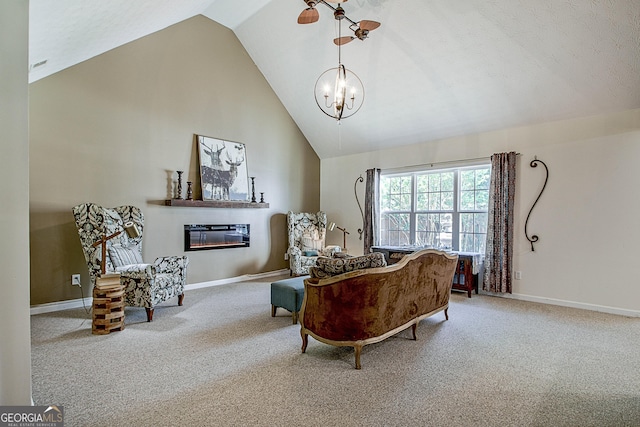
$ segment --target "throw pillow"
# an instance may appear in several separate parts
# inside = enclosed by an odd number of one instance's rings
[[[132,248],[112,245],[108,248],[108,253],[112,263],[115,268],[133,264],[142,264],[143,262],[140,252]]]
[[[326,273],[321,269],[319,267],[311,266],[308,270],[309,274],[311,278],[317,278],[321,279],[324,278],[331,277],[331,275],[327,273]]]
[[[345,273],[351,271],[370,268],[381,267],[387,266],[384,254],[377,252],[357,257],[339,258],[333,258],[321,257],[317,259],[316,264],[317,268],[312,271],[310,268],[310,274],[316,274],[312,277],[322,278]]]
[[[303,250],[303,255],[307,257],[319,256],[317,255],[319,255],[317,250],[305,250],[304,252]]]
[[[347,254],[349,253],[343,252],[335,252],[334,254],[333,252],[333,257],[336,258],[348,258],[351,256]]]

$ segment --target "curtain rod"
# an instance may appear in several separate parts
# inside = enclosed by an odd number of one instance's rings
[[[480,164],[491,159],[491,155],[486,157],[482,157],[467,159],[462,159],[446,161],[428,163],[416,165],[406,166],[396,168],[382,169],[380,170],[386,174],[395,173],[423,170],[427,168],[432,168],[435,166],[437,166],[449,164],[453,164],[461,166],[472,165],[477,163]],[[521,155],[521,153],[516,153],[517,157]]]

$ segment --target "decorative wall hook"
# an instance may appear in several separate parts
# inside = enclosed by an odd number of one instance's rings
[[[355,181],[354,184],[354,191],[355,197],[361,213],[363,225],[364,228],[364,215],[362,207],[360,202],[359,201],[357,191],[357,183],[360,182],[365,182],[361,174]],[[359,238],[359,240],[362,240],[363,236],[363,230],[362,228],[358,228]]]
[[[548,168],[544,162],[537,159],[537,155],[533,158],[535,159],[530,162],[530,167],[537,167],[537,163],[541,164],[545,167],[546,175],[544,183],[542,188],[538,196],[534,202],[527,216],[525,223],[525,235],[527,239],[531,245],[531,250],[534,251],[534,247],[533,243],[538,241],[539,237],[536,235],[528,236],[527,227],[529,218],[533,209],[540,198],[540,197],[545,189],[548,179],[549,175]]]

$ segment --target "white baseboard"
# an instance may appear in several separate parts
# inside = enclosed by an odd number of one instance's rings
[[[92,297],[86,297],[82,299],[67,300],[56,302],[34,305],[30,306],[30,314],[33,315],[46,313],[59,311],[69,309],[80,308],[84,306],[88,307],[92,307]]]
[[[191,290],[234,283],[239,282],[252,280],[285,274],[289,272],[288,268],[274,271],[256,274],[250,274],[236,277],[232,278],[220,279],[212,281],[202,282],[193,284],[189,284],[185,286],[185,290]]]
[[[69,309],[79,308],[92,306],[92,297],[85,297],[85,298],[48,303],[36,305],[32,305],[30,309],[30,314],[33,315],[59,311]],[[233,283],[258,279],[285,274],[289,272],[288,268],[274,271],[250,275],[250,274],[237,277],[204,282],[185,285],[185,290],[191,290]]]
[[[489,295],[526,301],[559,306],[588,310],[629,317],[640,317],[640,311],[619,308],[585,303],[541,297],[522,294],[498,294],[482,292]]]

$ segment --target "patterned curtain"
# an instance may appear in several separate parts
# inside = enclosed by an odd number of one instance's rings
[[[379,193],[379,189],[380,169],[368,169],[366,172],[365,195],[364,226],[363,225],[364,243],[363,241],[365,255],[370,253],[372,246],[378,244],[378,232],[377,228],[379,223],[379,205],[378,201]]]
[[[509,153],[498,153],[491,156],[491,175],[488,222],[483,289],[493,292],[512,293],[512,284],[511,280],[512,274],[514,207],[516,172],[516,161],[517,155],[514,151]]]

